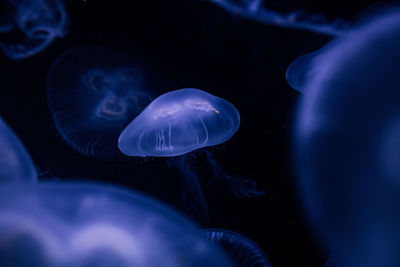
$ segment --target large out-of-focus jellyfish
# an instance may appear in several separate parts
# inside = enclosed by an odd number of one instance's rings
[[[235,107],[226,100],[197,89],[182,89],[163,94],[156,99],[138,116],[126,127],[119,137],[118,144],[121,151],[126,155],[142,157],[148,156],[165,157],[178,156],[203,147],[216,145],[225,142],[233,136],[239,127],[240,123],[240,118],[239,113]]]
[[[319,58],[320,65],[318,72],[306,86],[306,93],[300,102],[295,129],[295,159],[298,175],[298,184],[305,209],[315,227],[326,243],[339,266],[384,266],[398,266],[400,259],[398,249],[400,242],[400,148],[400,86],[399,82],[400,58],[400,7],[394,7],[390,10],[380,10],[374,15],[366,19],[345,36],[338,40],[336,44]]]
[[[299,10],[285,14],[275,11],[268,6],[268,0],[208,0],[214,3],[231,13],[238,16],[266,24],[289,28],[299,29],[322,34],[336,37],[345,34],[349,27],[349,23],[341,19],[337,19],[330,21],[322,14],[308,14],[303,10]]]
[[[234,266],[218,247],[212,245],[192,223],[171,209],[145,196],[126,190],[109,186],[79,183],[51,184],[32,186],[5,186],[0,188],[0,260],[3,266],[31,266],[54,267],[63,266],[78,267],[101,266],[125,267],[136,266],[146,267],[159,266],[171,267],[186,266]]]
[[[186,175],[189,196],[194,197],[193,205],[204,207],[206,202],[199,186],[196,173],[190,161],[191,157],[187,153],[205,147],[217,145],[226,141],[232,137],[239,127],[240,121],[239,111],[230,103],[221,98],[197,89],[185,89],[169,92],[160,96],[156,99],[138,116],[124,130],[119,138],[118,144],[121,151],[125,154],[131,156],[143,157],[147,156],[168,157],[183,155],[172,162]],[[232,193],[238,197],[258,195],[254,182],[247,180],[240,181],[236,178],[225,175],[217,165],[211,153],[205,150],[205,154],[213,169],[215,177],[222,178],[226,181]],[[190,199],[184,202],[189,203]]]
[[[68,21],[64,5],[61,0],[0,0],[0,49],[9,57],[13,59],[22,59],[38,53],[45,49],[55,38],[66,36],[68,25]]]
[[[204,229],[205,236],[213,243],[217,245],[223,249],[231,258],[238,267],[273,267],[269,260],[261,249],[253,241],[242,235],[234,232],[223,229],[211,229]]]
[[[25,182],[32,182],[36,181],[37,177],[34,165],[28,153],[25,149],[23,145],[18,138],[0,117],[0,184],[6,183]]]
[[[110,48],[88,46],[69,50],[58,58],[49,71],[47,80],[48,92],[48,101],[55,124],[60,134],[70,146],[84,155],[107,159],[116,159],[123,155],[118,150],[118,138],[121,132],[167,85],[158,73],[138,59],[129,56],[123,53]]]

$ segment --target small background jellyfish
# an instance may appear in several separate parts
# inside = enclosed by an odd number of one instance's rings
[[[379,10],[373,15],[366,18],[334,47],[320,57],[320,70],[305,89],[306,93],[300,103],[295,128],[295,159],[298,175],[298,184],[305,209],[311,221],[326,244],[339,266],[397,266],[400,261],[397,249],[400,242],[399,187],[399,160],[398,145],[400,108],[398,74],[400,67],[400,54],[398,48],[400,44],[400,6],[387,10]]]
[[[36,171],[33,163],[28,153],[25,149],[23,145],[18,138],[0,117],[0,184],[4,183],[27,182],[35,182],[37,178]]]
[[[236,108],[228,101],[197,89],[187,88],[169,92],[157,98],[138,116],[124,129],[119,138],[118,144],[121,151],[128,156],[145,157],[145,156],[164,157],[181,156],[169,163],[176,165],[185,176],[184,188],[184,204],[191,203],[190,209],[204,207],[202,212],[197,212],[202,221],[207,218],[206,203],[197,177],[197,173],[193,166],[192,158],[198,161],[198,157],[189,156],[190,161],[186,155],[194,150],[205,147],[212,146],[225,142],[235,134],[240,125],[240,117]],[[257,192],[254,181],[246,182],[226,175],[217,165],[215,159],[209,151],[204,150],[207,160],[212,167],[214,179],[223,179],[230,188],[230,192],[237,197],[248,197],[263,194],[263,192]],[[221,188],[220,181],[217,187]]]
[[[208,243],[199,230],[189,221],[171,209],[149,198],[136,193],[106,185],[78,183],[43,184],[35,186],[5,186],[0,189],[0,257],[3,266],[36,266],[69,266],[73,267],[106,266],[141,266],[145,267],[156,266],[176,267],[181,266],[234,266],[218,247]]]
[[[23,59],[29,57],[38,53],[45,49],[56,37],[63,37],[67,34],[68,28],[68,21],[66,12],[62,0],[0,0],[0,48],[6,56],[12,59]]]
[[[47,80],[48,94],[48,101],[54,122],[59,132],[68,144],[77,151],[85,155],[105,159],[119,159],[122,155],[119,151],[117,145],[118,137],[124,127],[144,109],[159,92],[168,87],[168,83],[154,70],[149,68],[138,60],[111,48],[89,47],[71,49],[58,58],[49,71]]]
[[[208,240],[222,248],[225,252],[233,261],[238,267],[273,267],[269,260],[265,255],[263,251],[251,240],[244,236],[234,232],[228,230],[215,228],[208,229],[203,229],[204,233]]]

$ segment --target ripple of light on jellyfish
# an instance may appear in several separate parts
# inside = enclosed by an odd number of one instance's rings
[[[75,150],[85,155],[110,160],[120,159],[122,156],[117,147],[118,138],[122,130],[151,102],[155,95],[159,94],[162,88],[166,88],[168,84],[156,70],[151,68],[138,59],[129,56],[114,49],[94,46],[89,46],[69,50],[57,59],[50,70],[47,78],[48,100],[53,119],[57,129],[65,141]]]
[[[36,266],[50,266],[54,267],[63,266],[79,267],[94,266],[137,266],[148,267],[163,266],[167,267],[190,266],[234,266],[231,262],[218,247],[214,246],[207,241],[200,230],[189,221],[170,208],[150,198],[134,192],[108,185],[104,185],[84,183],[43,183],[36,186],[23,185],[19,186],[6,185],[0,188],[0,248],[0,261],[7,266],[12,263],[6,261],[16,254],[23,253],[24,262],[34,264],[38,262],[45,263]],[[35,252],[30,252],[25,242],[20,242],[21,237],[30,239],[35,246]],[[35,256],[40,256],[40,260],[36,260]],[[7,252],[13,251],[12,256]]]
[[[196,164],[192,160],[197,158],[192,151],[206,147],[220,144],[231,138],[239,128],[240,120],[239,112],[232,104],[223,99],[197,89],[182,89],[170,92],[156,98],[151,104],[124,129],[119,138],[118,144],[121,151],[128,156],[145,157],[145,156],[166,157],[181,156],[169,161],[169,164],[177,166],[184,176],[184,198],[182,202],[189,206],[186,210],[194,209],[195,218],[207,224],[207,205],[198,180],[198,175],[195,169]],[[211,152],[203,150],[207,161],[211,167],[214,176],[210,183],[220,191],[226,190],[237,197],[248,197],[255,196],[265,193],[257,191],[255,183],[251,180],[238,178],[227,175],[221,170]]]
[[[42,51],[53,42],[56,37],[63,37],[67,34],[68,20],[64,5],[61,0],[0,0],[0,31],[1,35],[0,40],[0,48],[9,58],[19,60],[34,55]]]
[[[349,27],[349,23],[341,19],[337,19],[330,21],[324,16],[321,14],[307,14],[303,11],[299,10],[285,14],[280,13],[269,8],[266,0],[207,0],[216,4],[230,13],[238,16],[256,21],[261,23],[283,27],[303,30],[336,37],[345,34],[345,33]]]
[[[37,179],[36,171],[33,163],[28,153],[18,138],[0,117],[0,184],[4,183],[25,182],[35,182]]]
[[[265,255],[263,251],[251,240],[244,236],[234,232],[228,230],[222,229],[214,229],[204,229],[204,233],[207,238],[213,243],[217,245],[224,250],[227,255],[230,256],[234,263],[239,267],[273,267],[269,260]]]
[[[305,89],[307,93],[300,101],[296,120],[294,141],[295,145],[295,160],[298,177],[298,185],[305,210],[314,226],[341,266],[384,266],[397,266],[400,261],[398,246],[400,242],[400,212],[399,155],[397,147],[399,143],[400,88],[398,80],[400,65],[400,7],[394,7],[390,10],[380,10],[374,15],[365,19],[353,30],[326,53],[320,57],[322,63],[317,75],[310,81]]]

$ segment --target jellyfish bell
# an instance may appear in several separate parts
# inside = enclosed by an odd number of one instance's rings
[[[242,235],[228,230],[215,228],[203,229],[205,235],[212,243],[217,245],[224,250],[227,255],[231,258],[238,267],[272,267],[272,265],[260,247],[248,238]]]
[[[68,30],[68,18],[62,0],[1,0],[0,5],[1,9],[0,14],[0,32],[2,36],[0,39],[0,48],[6,56],[12,59],[23,59],[39,53],[52,43],[58,37],[64,37]]]
[[[296,58],[291,62],[286,71],[286,79],[288,83],[292,88],[301,93],[305,93],[303,88],[307,88],[308,84],[313,77],[317,75],[318,71],[323,63],[319,59],[321,56],[334,46],[337,41],[335,39],[321,48],[313,52],[302,55]]]
[[[23,231],[33,238],[50,264],[40,266],[68,266],[75,267],[98,266],[141,266],[145,267],[162,266],[170,267],[187,266],[233,266],[229,259],[216,247],[209,244],[196,226],[170,208],[150,198],[128,190],[107,185],[84,183],[44,183],[34,186],[25,185],[17,186],[7,185],[0,188],[0,261],[6,266],[10,266],[7,251],[21,251],[25,248],[23,242],[8,242],[9,247],[3,247],[3,234],[8,235],[12,227],[13,232]]]
[[[366,18],[347,35],[342,37],[334,47],[319,57],[322,63],[317,75],[313,77],[305,89],[306,93],[299,103],[294,135],[295,151],[294,158],[298,175],[298,186],[305,210],[318,233],[341,266],[396,266],[400,260],[397,248],[400,241],[400,217],[398,209],[400,190],[398,179],[400,158],[396,148],[398,143],[400,104],[400,89],[397,76],[400,65],[400,54],[398,48],[400,44],[400,7],[383,10],[378,10],[375,15]]]
[[[69,50],[57,59],[48,73],[47,81],[49,106],[57,129],[65,141],[73,148],[84,155],[109,160],[120,159],[123,155],[119,151],[117,145],[118,137],[123,129],[161,92],[160,88],[168,88],[169,82],[165,79],[154,69],[140,60],[113,49],[95,46],[89,46]]]
[[[37,178],[36,171],[33,163],[28,153],[23,145],[18,138],[0,117],[0,184],[5,183],[16,183],[23,182],[25,183],[36,182]]]
[[[225,142],[233,136],[239,127],[240,121],[239,113],[233,105],[224,99],[217,97],[198,89],[187,89],[187,88],[170,92],[162,95],[157,98],[138,116],[124,129],[119,138],[118,143],[120,149],[125,155],[132,156],[143,157],[147,156],[168,157],[181,155],[203,147],[216,145]]]

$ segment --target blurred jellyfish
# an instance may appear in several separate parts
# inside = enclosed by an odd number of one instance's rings
[[[217,245],[223,249],[228,256],[230,256],[234,263],[239,267],[273,267],[269,260],[265,255],[263,251],[251,240],[244,236],[234,232],[223,229],[204,229],[205,236],[213,243]]]
[[[194,169],[192,159],[196,157],[190,152],[198,149],[223,143],[232,137],[239,128],[240,120],[239,112],[232,104],[223,99],[197,89],[182,89],[170,92],[156,98],[153,102],[124,129],[119,138],[118,144],[121,151],[126,155],[140,157],[150,156],[163,157],[182,156],[170,162],[181,170],[186,178],[186,190],[192,199],[184,199],[185,204],[191,203],[189,210],[192,206],[203,207],[203,212],[196,212],[196,214],[206,218],[205,200],[197,178],[198,174]],[[247,196],[253,196],[258,194],[253,181],[249,182],[250,187],[243,187],[244,183],[238,183],[238,179],[227,175],[218,167],[212,154],[205,149],[206,159],[213,166],[214,177],[221,178],[230,188],[231,193],[238,197]]]
[[[67,32],[68,21],[65,9],[61,0],[0,0],[0,48],[9,58],[16,59],[22,59],[38,53],[45,49],[55,38],[65,36]]]
[[[339,36],[345,34],[349,27],[349,23],[341,19],[329,20],[322,14],[308,14],[302,10],[299,10],[285,14],[274,10],[269,7],[267,1],[261,0],[208,0],[213,3],[214,3],[232,14],[266,24],[289,28],[297,29],[333,36]]]
[[[400,86],[398,80],[400,65],[400,7],[394,7],[390,10],[379,10],[376,14],[365,19],[347,35],[338,40],[336,44],[319,58],[320,68],[305,88],[307,92],[300,101],[295,128],[295,160],[299,178],[298,184],[305,209],[311,221],[327,245],[339,266],[365,267],[376,266],[398,266],[400,259],[398,248],[400,241],[400,184],[399,180],[400,168],[399,138],[400,134]]]
[[[69,50],[57,59],[48,74],[47,82],[48,88],[48,99],[51,112],[57,129],[66,142],[73,148],[84,155],[107,159],[118,159],[123,155],[119,152],[117,144],[120,133],[152,100],[159,93],[161,89],[167,87],[166,83],[157,72],[139,61],[123,53],[110,48],[98,47],[83,47]]]
[[[119,137],[118,144],[121,151],[128,156],[146,157],[144,156],[168,157],[181,155],[200,148],[220,144],[231,138],[236,132],[239,127],[240,121],[239,111],[230,103],[223,99],[197,89],[182,89],[170,92],[160,96],[156,99],[138,116],[126,127]]]
[[[289,85],[294,89],[304,94],[304,90],[308,85],[307,83],[312,80],[313,76],[316,76],[321,63],[318,59],[332,47],[333,47],[337,40],[334,40],[329,43],[316,51],[302,55],[298,57],[294,60],[292,62],[288,67],[286,71],[286,79]]]
[[[25,149],[23,145],[18,138],[0,117],[0,184],[4,183],[25,182],[35,182],[37,179],[37,177],[34,165],[28,153]]]
[[[208,243],[199,230],[193,224],[171,209],[149,198],[133,192],[111,186],[77,183],[53,184],[49,183],[35,186],[5,186],[0,188],[0,260],[3,266],[55,266],[85,267],[94,266],[119,266],[123,267],[138,266],[144,267],[157,266],[173,267],[178,266],[233,266],[229,259],[216,247]]]

